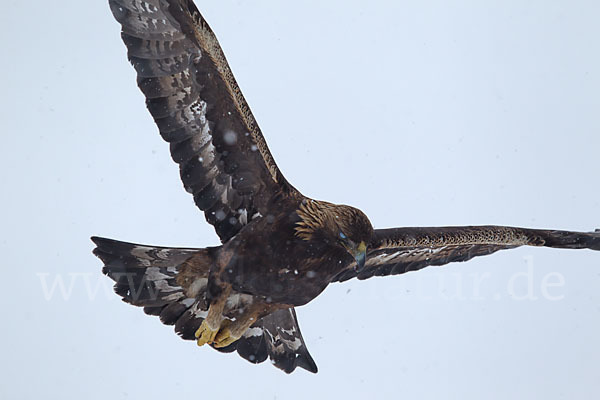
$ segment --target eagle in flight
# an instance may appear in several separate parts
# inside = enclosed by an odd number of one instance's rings
[[[215,35],[191,0],[109,0],[112,13],[122,27],[122,38],[127,48],[129,60],[137,72],[137,83],[146,98],[146,104],[164,140],[168,142],[173,160],[178,163],[183,184],[220,238],[221,246],[204,248],[172,248],[141,245],[94,237],[95,253],[104,263],[103,272],[115,281],[115,291],[128,303],[142,307],[147,314],[159,316],[163,324],[172,325],[181,337],[226,352],[235,352],[254,364],[270,359],[275,366],[289,374],[298,367],[317,373],[317,367],[307,349],[299,328],[295,308],[311,301],[332,282],[400,274],[430,266],[438,266],[525,245],[561,248],[600,250],[600,232],[587,233],[494,226],[374,229],[366,215],[356,208],[308,198],[290,184],[278,168],[255,119],[239,88]]]

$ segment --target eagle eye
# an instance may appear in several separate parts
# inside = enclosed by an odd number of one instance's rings
[[[341,233],[340,231],[339,236],[342,240],[346,240],[347,238],[347,237],[342,231]]]

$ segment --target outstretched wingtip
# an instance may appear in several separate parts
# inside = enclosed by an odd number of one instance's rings
[[[123,243],[116,240],[102,237],[95,236],[91,236],[90,239],[97,247],[101,247],[101,246],[113,243]]]
[[[600,229],[595,229],[595,231],[589,234],[589,238],[588,241],[590,245],[589,249],[600,251]]]
[[[541,235],[545,242],[543,246],[551,247],[575,249],[588,249],[598,251],[600,251],[600,229],[597,229],[593,232],[580,232],[558,231],[550,231],[545,235]]]

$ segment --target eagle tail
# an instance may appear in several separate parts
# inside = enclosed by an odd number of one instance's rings
[[[174,325],[180,318],[196,301],[186,296],[183,289],[176,279],[180,267],[193,255],[206,249],[192,249],[157,247],[123,242],[115,240],[97,237],[91,237],[96,246],[93,253],[103,261],[104,265],[102,272],[115,281],[114,290],[126,302],[133,305],[143,307],[146,314],[159,316],[162,322],[167,325]],[[184,332],[177,332],[181,335],[190,334],[186,328]]]
[[[195,340],[195,333],[205,317],[208,307],[204,299],[206,286],[199,287],[194,298],[187,297],[177,278],[178,273],[189,258],[204,252],[208,256],[209,249],[192,249],[159,247],[135,244],[97,237],[91,237],[97,247],[92,252],[104,262],[103,273],[115,281],[114,290],[126,303],[143,307],[145,314],[159,316],[162,323],[175,326],[175,330],[184,340]],[[215,348],[216,350],[227,353],[236,351],[243,358],[253,363],[261,363],[270,357],[272,364],[289,374],[298,367],[303,368],[311,372],[317,372],[317,366],[308,351],[301,334],[295,312],[292,308],[277,311],[264,317],[246,331],[239,340],[224,348]]]

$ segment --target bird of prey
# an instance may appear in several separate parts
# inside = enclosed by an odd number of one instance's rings
[[[191,0],[109,0],[112,13],[122,27],[122,38],[127,48],[129,60],[137,72],[137,83],[146,98],[146,104],[164,140],[168,142],[173,160],[178,163],[183,184],[220,238],[221,246],[204,248],[170,248],[141,245],[94,237],[95,253],[104,263],[103,272],[115,281],[115,290],[126,302],[142,307],[147,314],[159,316],[163,324],[172,325],[181,337],[226,352],[235,352],[255,364],[270,358],[275,366],[289,373],[300,367],[315,373],[318,369],[307,349],[298,325],[295,308],[311,301],[332,282],[399,274],[468,259],[526,245],[562,248],[600,250],[600,231],[588,233],[492,226],[374,229],[366,215],[358,209],[309,198],[303,195],[287,181],[277,166],[258,125],[238,86],[215,35]]]

